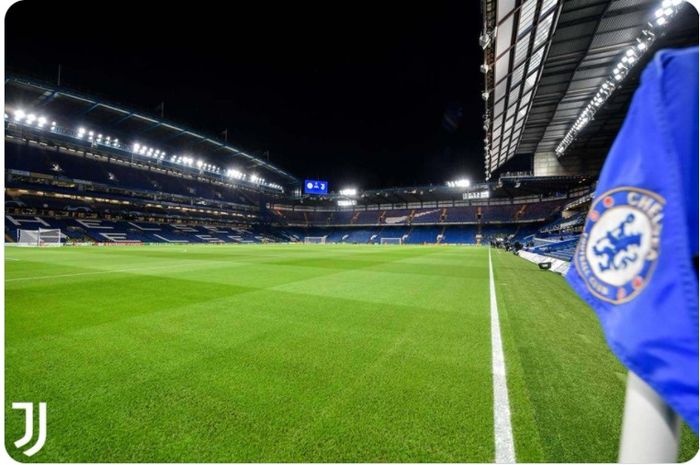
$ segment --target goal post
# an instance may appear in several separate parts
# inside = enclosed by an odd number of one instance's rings
[[[304,239],[304,243],[307,244],[325,244],[327,236],[305,236]]]
[[[17,233],[17,245],[27,247],[55,247],[64,245],[61,239],[63,235],[60,229],[39,229],[35,230],[19,229]]]
[[[403,238],[401,237],[382,237],[380,240],[380,244],[385,245],[383,244],[395,245],[399,245],[403,244]]]

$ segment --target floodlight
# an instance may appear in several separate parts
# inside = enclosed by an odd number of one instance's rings
[[[21,121],[26,115],[24,111],[20,109],[19,109],[15,111],[15,120],[17,121]]]
[[[238,179],[242,179],[243,177],[243,173],[235,169],[228,169],[226,173],[226,174],[228,177],[232,177]]]
[[[467,179],[463,178],[454,181],[450,181],[447,183],[448,187],[455,187],[462,188],[469,187],[471,182]]]

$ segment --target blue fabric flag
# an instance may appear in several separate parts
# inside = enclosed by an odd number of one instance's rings
[[[648,384],[698,433],[698,143],[698,48],[694,48],[659,51],[644,71],[623,125],[607,157],[567,279],[573,288],[597,313],[610,348],[625,366]]]

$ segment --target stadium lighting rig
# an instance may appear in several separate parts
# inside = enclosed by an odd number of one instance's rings
[[[466,188],[470,186],[471,185],[470,180],[466,179],[462,178],[464,179],[453,180],[455,181],[449,181],[446,183],[448,187],[455,188]]]
[[[636,39],[636,44],[626,49],[612,69],[611,73],[599,87],[596,93],[586,106],[555,150],[557,157],[562,156],[584,128],[593,120],[596,113],[601,108],[644,55],[648,52],[655,41],[669,22],[677,13],[684,0],[664,0],[655,11],[651,20]]]
[[[228,169],[225,174],[226,177],[242,180],[245,179],[245,175],[241,172],[239,170],[233,169]]]
[[[260,176],[253,174],[249,176],[236,169],[224,170],[220,167],[201,159],[188,155],[170,155],[165,151],[137,142],[132,143],[131,145],[121,144],[118,138],[98,132],[92,129],[80,126],[75,129],[60,128],[54,120],[50,122],[47,116],[19,108],[9,113],[5,113],[5,120],[9,123],[60,133],[87,142],[93,146],[103,146],[120,149],[157,162],[169,161],[170,163],[231,179],[246,181],[253,184],[267,187],[284,192],[284,188],[278,184],[267,181]]]
[[[146,146],[139,143],[132,143],[132,153],[145,156],[145,157],[154,159],[159,160],[164,160],[168,154],[166,152],[161,150]]]
[[[79,127],[74,135],[78,139],[85,139],[93,145],[103,145],[111,147],[115,147],[120,148],[119,142],[119,138],[113,138],[110,136],[105,136],[101,133],[95,134],[95,132],[91,130],[88,130],[83,127]]]
[[[247,175],[239,170],[234,168],[229,168],[224,172],[223,176],[233,179],[247,181],[254,184],[261,185],[279,190],[283,192],[285,190],[279,184],[268,182],[263,178],[255,174]]]
[[[48,121],[47,117],[44,115],[38,115],[34,113],[27,113],[22,109],[17,109],[14,114],[13,121],[18,124],[22,124],[28,126],[33,126],[37,128],[42,129],[47,125]],[[55,127],[55,122],[52,122],[51,127],[52,131]],[[9,119],[9,115],[6,114],[5,119]]]

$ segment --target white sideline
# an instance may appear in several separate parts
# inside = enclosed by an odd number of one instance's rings
[[[505,362],[502,344],[493,270],[491,255],[491,248],[489,247],[490,316],[491,320],[492,368],[493,375],[494,417],[495,463],[515,463],[516,459],[514,447],[507,383]]]

